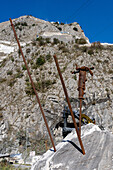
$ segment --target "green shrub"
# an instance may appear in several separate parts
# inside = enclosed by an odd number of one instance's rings
[[[34,64],[33,60],[31,60],[30,63],[32,66]]]
[[[16,70],[17,72],[21,72],[20,68],[17,68]]]
[[[21,72],[19,72],[15,74],[14,77],[15,78],[19,78],[23,77],[23,73]]]
[[[55,78],[52,82],[52,84],[56,84],[56,80]]]
[[[22,23],[18,22],[14,24],[16,30],[17,29],[19,30],[22,31],[22,25],[21,27]]]
[[[41,53],[38,51],[34,54],[37,56]]]
[[[45,45],[45,44],[44,40],[40,40],[39,45],[41,46]]]
[[[12,70],[8,70],[7,73],[7,75],[12,75],[13,73],[13,71]]]
[[[65,47],[63,48],[62,49],[63,54],[64,53],[69,52],[69,49]]]
[[[38,78],[36,78],[37,83],[40,79],[39,76]]]
[[[37,37],[36,40],[37,41],[43,40],[42,39],[41,35],[40,37]]]
[[[19,28],[18,26],[15,28],[21,31],[22,31],[22,27],[20,26]]]
[[[63,45],[59,45],[59,50],[61,50],[66,46]]]
[[[6,81],[6,79],[1,77],[0,78],[0,83],[2,83]]]
[[[30,82],[26,82],[26,85],[25,90],[26,94],[30,95],[34,95],[35,93],[32,86]],[[35,88],[38,92],[39,90],[40,92],[41,87],[41,83],[39,82],[35,83],[34,82]]]
[[[40,82],[37,83],[40,83],[40,89],[39,90],[45,91],[45,89],[47,89],[52,85],[56,83],[55,79],[54,81],[52,81],[48,79],[49,80],[44,80]],[[38,89],[37,88],[37,90],[38,90]]]
[[[97,59],[98,64],[99,63],[101,63],[103,62],[99,59]]]
[[[26,53],[30,53],[31,51],[30,47],[29,49],[28,47],[26,50]]]
[[[34,95],[35,94],[33,89],[30,83],[28,87],[28,84],[25,88],[25,90],[26,94],[30,95]]]
[[[77,80],[77,78],[76,73],[73,78],[75,79],[73,80]]]
[[[89,49],[88,52],[89,56],[90,55],[94,54],[93,50],[91,49]]]
[[[28,26],[26,22],[22,22],[21,25],[24,26]]]
[[[15,82],[16,82],[15,78],[12,78],[7,81],[7,85],[11,87],[14,86]]]
[[[27,70],[25,65],[26,64],[22,65],[22,70]]]
[[[58,24],[60,23],[56,22],[53,24],[60,25]]]
[[[29,77],[26,77],[25,80],[27,82],[29,82]]]
[[[49,62],[52,57],[51,54],[48,54],[47,53],[46,58]]]
[[[47,73],[51,75],[53,73],[51,71],[47,71],[49,72]]]
[[[7,59],[6,58],[0,63],[0,67],[4,67],[6,63]]]
[[[37,67],[41,66],[42,65],[46,62],[44,56],[40,55],[40,56],[41,57],[37,58],[36,63]]]
[[[113,69],[109,69],[108,74],[113,74]]]
[[[35,46],[36,46],[36,41],[34,41],[36,40],[32,41],[32,45]]]
[[[33,69],[37,69],[38,66],[37,66],[35,62],[34,64],[32,64],[31,68]]]
[[[47,80],[44,82],[43,80],[42,85],[46,84],[45,85],[45,87],[47,87],[51,85],[52,83],[52,81],[51,80]]]
[[[50,43],[50,38],[46,38],[46,43]]]
[[[66,65],[62,68],[64,69],[61,69],[62,74],[66,69],[68,67]]]
[[[36,90],[40,92],[46,92],[47,89],[51,87],[51,85],[55,84],[56,82],[56,80],[50,81],[52,80],[47,79],[49,80],[38,81],[34,83]],[[26,94],[30,95],[34,95],[35,94],[30,82],[26,82],[26,86],[25,90]]]
[[[32,24],[32,26],[35,26],[35,24]]]
[[[18,53],[20,56],[21,52],[20,49],[18,49]]]
[[[13,25],[16,27],[20,25],[20,22],[18,22]]]
[[[69,49],[67,48],[63,45],[59,45],[59,50],[62,50],[62,52],[69,52]]]
[[[14,62],[14,58],[15,57],[11,56],[11,61]]]
[[[0,120],[1,122],[3,118],[3,114],[1,113],[0,113]]]
[[[64,42],[63,41],[60,42],[63,46]]]
[[[53,44],[58,44],[60,41],[56,38],[53,39]]]
[[[81,48],[82,52],[87,52],[87,47],[84,46]]]
[[[75,43],[80,44],[86,44],[87,43],[85,39],[83,38],[79,38],[81,39],[77,39],[76,38]]]
[[[41,46],[45,45],[45,41],[44,40],[41,36],[37,38],[36,41],[38,41],[40,46]]]

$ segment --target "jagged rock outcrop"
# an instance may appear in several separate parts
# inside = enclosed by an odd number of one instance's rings
[[[89,41],[87,37],[86,38],[83,31],[78,23],[67,24],[61,23],[61,24],[57,22],[50,22],[39,19],[32,16],[23,16],[16,19],[13,19],[14,25],[17,33],[20,40],[21,41],[28,42],[28,41],[36,39],[37,36],[41,36],[43,32],[49,32],[50,35],[46,37],[52,36],[51,35],[53,32],[57,34],[58,33],[65,34],[65,41],[62,37],[62,41],[64,41],[68,42],[68,38],[70,34],[69,42],[75,39],[77,39],[84,38],[88,43]],[[2,23],[0,23],[0,38],[1,40],[12,41],[12,42],[15,41],[13,33],[11,30],[11,26],[9,21]],[[67,36],[67,41],[66,38],[66,34]],[[57,36],[56,38],[58,38]]]
[[[98,126],[92,124],[88,124],[88,125],[82,127],[82,133],[81,137],[83,142],[86,154],[84,155],[77,149],[77,145],[79,148],[78,140],[75,134],[75,131],[70,133],[63,141],[56,146],[57,151],[54,153],[53,151],[49,150],[43,155],[38,157],[37,161],[35,163],[32,167],[32,170],[76,170],[87,170],[102,170],[106,169],[107,170],[111,170],[113,166],[113,154],[112,156],[113,150],[112,142],[113,140],[113,136],[110,132],[106,131],[101,131]]]

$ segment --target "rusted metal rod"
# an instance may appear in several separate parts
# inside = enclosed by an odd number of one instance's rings
[[[81,137],[81,121],[82,109],[82,99],[80,99],[80,106],[79,119],[79,133]]]
[[[75,119],[75,118],[73,114],[72,108],[70,103],[67,91],[65,85],[61,72],[59,66],[58,61],[56,55],[53,56],[55,61],[56,65],[60,78],[63,88],[65,94],[69,109],[70,109],[70,111],[72,118],[75,128],[78,138],[82,151],[85,156],[85,152],[82,142],[78,129]]]
[[[31,82],[31,84],[35,93],[39,106],[44,120],[46,125],[46,127],[48,131],[52,144],[55,152],[56,152],[56,150],[52,136],[47,122],[45,115],[40,102],[38,95],[33,82],[29,69],[27,65],[27,64],[26,60],[22,51],[22,49],[20,45],[19,40],[18,40],[16,32],[13,24],[11,18],[10,19],[11,24],[15,37],[19,47],[19,49],[23,58],[27,71]]]

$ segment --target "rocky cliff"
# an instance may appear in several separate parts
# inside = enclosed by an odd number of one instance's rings
[[[75,70],[75,65],[95,66],[93,80],[88,73],[87,76],[88,80],[86,84],[86,96],[83,105],[83,113],[87,114],[90,117],[94,117],[98,125],[104,129],[105,128],[112,132],[113,132],[113,102],[112,104],[113,95],[113,45],[97,43],[90,44],[87,37],[84,34],[78,23],[67,24],[61,23],[52,23],[35,18],[31,16],[24,16],[13,20],[14,25],[22,47],[23,52],[27,61],[36,88],[49,125],[55,137],[56,142],[62,139],[62,128],[55,129],[56,124],[62,121],[62,113],[64,106],[66,103],[64,94],[55,64],[53,59],[53,55],[56,54],[58,59],[64,80],[67,88],[71,103],[73,108],[77,110],[79,109],[79,104],[77,86],[78,75],[74,76],[69,72]],[[26,69],[19,50],[18,49],[9,21],[0,24],[0,98],[0,140],[1,144],[0,151],[1,153],[23,151],[28,146],[33,150],[33,146],[38,146],[38,151],[45,149],[44,141],[49,140],[46,128],[32,88],[30,83]],[[27,140],[28,144],[25,144]]]

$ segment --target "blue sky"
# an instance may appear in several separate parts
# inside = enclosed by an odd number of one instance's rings
[[[57,21],[61,22],[66,23],[78,22],[84,31],[86,36],[89,38],[90,42],[98,41],[103,42],[113,43],[113,0],[61,0],[15,0],[17,1],[11,0],[4,0],[6,1],[1,0],[0,3],[0,22],[2,22],[7,21],[10,17],[13,19],[23,15],[31,15],[36,17],[42,19],[49,21]]]

